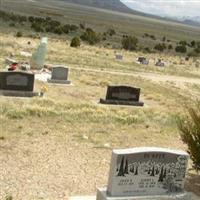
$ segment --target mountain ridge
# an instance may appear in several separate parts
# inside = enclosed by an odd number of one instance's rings
[[[147,14],[134,10],[128,7],[123,3],[119,0],[60,0],[62,1],[75,4],[79,4],[81,5],[93,7],[98,8],[110,10],[115,11],[126,13],[135,14],[146,16]]]

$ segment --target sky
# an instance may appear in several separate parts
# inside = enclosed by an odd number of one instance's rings
[[[122,2],[136,10],[156,15],[172,17],[200,17],[200,0],[121,0],[121,2]]]

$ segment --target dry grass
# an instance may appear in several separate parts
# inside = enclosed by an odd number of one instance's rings
[[[60,63],[74,67],[71,71],[70,78],[74,85],[69,87],[48,84],[37,81],[35,90],[40,90],[41,86],[46,85],[48,90],[44,98],[35,98],[31,99],[0,97],[0,166],[2,170],[0,178],[0,198],[5,199],[7,195],[12,195],[14,200],[25,200],[40,199],[51,200],[68,199],[69,195],[86,194],[94,194],[96,189],[106,184],[111,152],[111,148],[120,148],[144,146],[152,146],[167,147],[177,149],[186,149],[180,139],[176,126],[176,116],[184,113],[184,104],[190,101],[190,95],[185,91],[189,88],[191,92],[199,92],[199,86],[192,87],[190,83],[184,87],[174,86],[172,82],[159,83],[142,78],[119,74],[101,73],[77,70],[78,67],[98,69],[123,70],[131,72],[140,71],[154,70],[158,73],[171,74],[171,69],[162,70],[154,67],[145,68],[131,62],[140,54],[124,52],[125,60],[121,62],[115,60],[113,50],[88,46],[84,45],[78,49],[69,48],[67,44],[50,38],[48,63]],[[122,84],[142,87],[142,99],[146,105],[142,108],[120,106],[105,106],[97,104],[98,100],[105,96],[107,84]],[[0,51],[0,64],[3,64],[3,58],[12,52],[18,59],[22,58],[18,55],[21,50],[33,51],[39,41],[28,38],[21,38],[12,43],[15,38],[11,35],[4,36],[1,32],[0,41],[2,47]],[[186,74],[177,66],[173,66],[179,76]],[[192,67],[185,71],[190,71],[189,77],[196,70]],[[196,186],[188,188],[197,192]],[[31,39],[31,47],[26,46]],[[159,55],[151,55],[156,57]]]

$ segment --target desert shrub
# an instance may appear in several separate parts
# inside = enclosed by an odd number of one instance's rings
[[[137,46],[138,40],[135,36],[127,36],[129,37],[124,37],[122,40],[122,48],[126,49],[127,50],[133,51],[136,50]]]
[[[78,30],[79,27],[75,25],[71,24],[70,27],[70,31],[74,31],[73,32]]]
[[[79,26],[80,28],[84,30],[85,28],[85,24],[80,23]]]
[[[19,31],[16,33],[16,37],[22,37],[23,35],[21,31]]]
[[[200,171],[200,102],[198,102],[195,107],[188,108],[188,113],[187,117],[179,118],[178,121],[178,126],[182,140],[188,147],[188,152],[193,162],[193,166],[195,170]]]
[[[31,27],[34,31],[39,32],[43,32],[44,31],[41,24],[36,22],[35,22],[33,23],[32,23]]]
[[[113,29],[109,29],[107,32],[108,35],[112,36],[116,34],[116,31]]]
[[[186,46],[187,44],[187,42],[183,40],[178,43],[182,46]]]
[[[176,45],[175,51],[181,53],[186,53],[187,51],[187,50],[186,46],[182,45],[178,45],[177,47]]]
[[[63,30],[61,26],[58,26],[54,28],[53,32],[56,34],[61,35],[63,32]]]
[[[166,48],[166,47],[165,43],[158,43],[160,44],[156,44],[154,48],[155,50],[163,52]]]
[[[190,45],[191,47],[195,47],[196,43],[194,40],[192,41],[191,41]]]
[[[148,36],[153,40],[156,40],[156,37],[153,35]]]
[[[163,35],[162,41],[165,42],[166,41],[166,37],[164,36]]]
[[[168,46],[169,51],[170,50],[174,49],[173,48],[173,47],[170,43]]]
[[[100,35],[95,32],[90,28],[87,28],[85,32],[81,35],[81,39],[84,41],[86,41],[91,45],[93,45],[99,42],[100,42]]]
[[[15,27],[15,23],[13,22],[12,22],[8,25],[11,27]]]
[[[81,45],[80,38],[78,37],[74,37],[71,41],[70,47],[71,46],[72,47],[79,47]]]

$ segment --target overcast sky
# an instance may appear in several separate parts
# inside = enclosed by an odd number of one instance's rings
[[[193,17],[200,16],[200,0],[120,0],[124,3],[128,5],[134,9],[140,11],[163,16],[179,17],[188,16]]]

